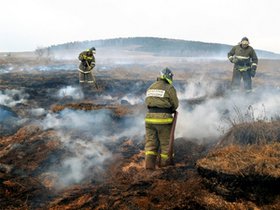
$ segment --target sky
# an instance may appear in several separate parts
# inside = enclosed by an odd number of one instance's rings
[[[276,53],[280,53],[280,29],[278,22],[280,19],[280,0],[81,0],[14,0],[12,1],[0,0],[1,4],[0,21],[0,52],[8,52],[31,51],[43,47],[70,42],[79,41],[126,37],[155,37],[187,40],[234,45],[238,43],[242,37],[247,36],[253,48],[271,51]]]

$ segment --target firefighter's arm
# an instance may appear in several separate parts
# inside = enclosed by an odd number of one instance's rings
[[[78,58],[80,61],[84,61],[85,60],[85,56],[83,52],[81,53],[80,53]]]
[[[91,64],[92,68],[96,67],[95,66],[95,57],[93,56]]]
[[[170,102],[172,106],[171,108],[173,109],[171,110],[175,112],[179,105],[179,103],[176,91],[174,87],[172,85],[169,90],[170,98]]]
[[[254,71],[258,70],[257,69],[258,62],[258,58],[254,49],[252,49],[251,58],[252,58],[252,62],[251,69]]]
[[[228,56],[227,56],[230,62],[233,63],[234,63],[234,58],[236,47],[234,46],[228,54]]]
[[[91,70],[95,67],[95,63],[92,62],[92,64],[91,62],[89,66],[88,64],[88,69]]]

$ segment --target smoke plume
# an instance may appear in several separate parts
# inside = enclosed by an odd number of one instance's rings
[[[80,87],[76,87],[68,86],[67,87],[61,88],[57,93],[57,97],[63,99],[61,98],[69,97],[73,98],[75,100],[80,100],[84,98],[84,96],[83,92]]]
[[[280,101],[280,92],[276,89],[258,89],[248,95],[243,91],[234,93],[229,91],[224,93],[223,97],[211,97],[211,90],[215,90],[215,85],[211,87],[203,85],[195,86],[191,84],[191,85],[185,87],[185,91],[178,94],[180,99],[184,99],[182,100],[179,108],[178,123],[176,134],[177,137],[183,137],[191,139],[196,139],[201,142],[215,140],[225,133],[229,128],[235,124],[246,122],[251,122],[259,120],[269,121],[279,117],[279,110],[278,105]],[[192,100],[196,97],[200,97],[205,95],[205,100],[201,101],[200,103],[195,105],[188,103],[188,100]],[[187,101],[186,103],[182,103],[183,100]]]
[[[116,148],[120,140],[124,138],[129,139],[139,136],[143,139],[144,131],[143,116],[136,117],[128,117],[124,119],[117,119],[116,120],[111,110],[95,110],[91,111],[71,110],[67,109],[57,113],[49,113],[42,122],[43,129],[55,129],[59,135],[64,147],[71,155],[63,160],[61,168],[57,169],[49,169],[58,172],[62,178],[59,181],[58,186],[67,186],[74,183],[78,183],[84,180],[87,176],[91,175],[91,177],[100,178],[99,174],[101,174],[104,169],[104,165],[112,158],[112,150]]]
[[[7,90],[0,91],[0,104],[11,107],[15,106],[17,104],[21,103],[25,103],[28,97],[28,93],[27,95],[23,90],[10,89],[12,90],[7,89]]]

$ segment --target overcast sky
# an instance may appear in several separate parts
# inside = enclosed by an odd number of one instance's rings
[[[255,49],[261,49],[280,53],[280,29],[279,25],[280,15],[280,0],[274,0],[159,0],[10,0],[1,0],[0,24],[1,28],[0,39],[0,52],[17,51],[30,51],[34,50],[38,47],[46,47],[52,45],[75,41],[93,40],[110,38],[147,36],[219,43],[234,45],[238,43],[242,37],[247,36]]]

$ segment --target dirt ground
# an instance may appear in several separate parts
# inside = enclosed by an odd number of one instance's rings
[[[0,61],[0,92],[4,95],[12,94],[16,105],[3,105],[0,110],[11,115],[5,125],[1,125],[0,148],[0,209],[245,209],[280,209],[279,188],[279,131],[277,122],[257,125],[245,124],[252,129],[250,138],[245,140],[247,147],[240,146],[246,136],[242,136],[244,125],[236,126],[220,139],[203,144],[195,139],[175,138],[175,166],[160,168],[151,172],[144,169],[144,137],[143,132],[136,130],[131,133],[126,133],[126,128],[130,128],[134,118],[144,116],[146,109],[143,103],[133,103],[124,97],[128,95],[141,96],[158,75],[158,70],[167,65],[174,67],[176,87],[180,90],[189,79],[203,76],[219,82],[221,88],[214,97],[223,95],[230,83],[232,65],[224,60],[192,60],[182,59],[178,62],[175,58],[163,59],[151,64],[106,65],[105,61],[96,68],[96,77],[99,86],[98,90],[88,86],[80,87],[84,97],[77,98],[66,95],[59,97],[52,96],[60,89],[69,86],[80,86],[74,60],[61,61],[37,60],[33,56],[16,58],[12,56],[8,58],[1,56]],[[278,86],[280,74],[280,60],[264,60],[260,62],[258,76],[254,81],[256,85]],[[98,122],[87,131],[83,126],[71,129],[71,121],[75,116],[94,116]],[[68,169],[80,164],[87,169],[84,173],[68,178]],[[189,106],[204,103],[205,99],[200,99],[187,101]],[[65,166],[65,160],[74,160],[84,160]],[[107,127],[98,127],[99,117],[105,122]],[[273,135],[262,135],[266,130],[273,131]],[[109,137],[105,141],[100,140],[102,135]],[[259,141],[261,137],[269,140],[265,142]],[[50,70],[54,68],[61,68],[61,70]],[[14,90],[25,90],[18,92],[14,93]],[[88,149],[97,153],[88,152]]]

